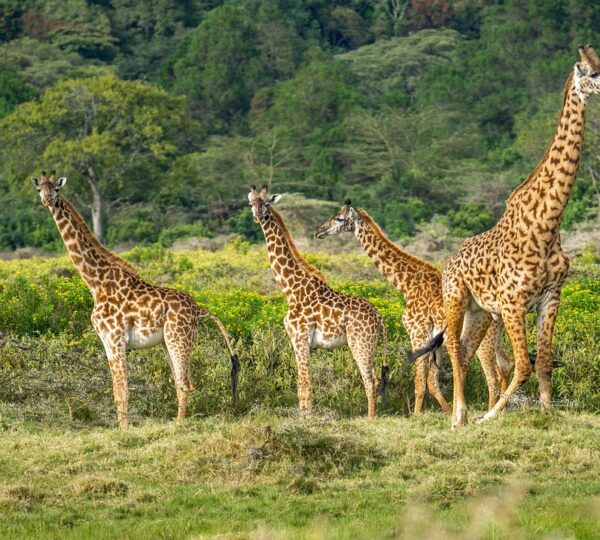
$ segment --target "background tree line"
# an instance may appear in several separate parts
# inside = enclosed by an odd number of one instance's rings
[[[256,234],[243,198],[247,184],[268,182],[275,191],[298,192],[309,198],[340,201],[348,196],[371,212],[393,236],[410,236],[419,225],[433,219],[444,221],[455,235],[474,234],[490,226],[502,210],[505,197],[539,161],[554,129],[560,105],[562,85],[577,56],[577,43],[595,43],[600,29],[600,4],[590,0],[408,0],[250,0],[244,1],[178,0],[0,0],[0,201],[5,209],[0,226],[0,249],[34,246],[52,247],[58,239],[46,213],[35,202],[27,178],[41,167],[54,167],[69,176],[69,194],[107,243],[172,241],[178,237],[234,231],[251,238]],[[600,201],[599,174],[600,111],[593,101],[589,111],[584,162],[565,220],[566,227],[589,217]]]

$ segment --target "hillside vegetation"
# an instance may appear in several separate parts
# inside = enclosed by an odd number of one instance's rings
[[[0,268],[0,400],[24,420],[36,419],[67,425],[112,425],[114,421],[110,376],[104,350],[89,321],[92,305],[91,295],[65,255],[56,258],[3,261]],[[193,379],[198,390],[192,395],[190,414],[245,413],[259,407],[296,408],[296,368],[292,350],[282,322],[287,306],[273,279],[264,247],[236,240],[215,253],[203,250],[174,251],[160,246],[135,248],[123,255],[141,269],[144,279],[184,289],[221,319],[234,337],[242,365],[239,409],[232,411],[229,398],[229,359],[215,326],[203,322],[192,360]],[[600,261],[591,251],[577,259],[563,293],[554,339],[554,361],[562,366],[553,372],[554,395],[558,408],[600,413]],[[370,299],[384,317],[390,340],[388,355],[391,363],[389,401],[385,414],[404,415],[412,411],[414,396],[411,366],[405,362],[410,345],[400,319],[405,305],[399,294],[383,279],[365,255],[345,252],[340,254],[308,253],[306,258],[324,272],[330,284],[341,291]],[[366,401],[359,373],[347,347],[334,351],[314,351],[312,372],[316,406],[345,417],[365,414]],[[133,420],[173,417],[176,403],[170,369],[161,349],[128,352]],[[478,362],[474,360],[467,385],[469,402],[482,405],[487,402],[486,387]],[[534,406],[538,402],[535,376],[515,401]],[[451,373],[449,360],[445,359],[444,392],[451,397]],[[535,353],[535,322],[533,314],[529,320],[530,352]],[[381,364],[381,349],[375,358],[378,371]]]
[[[58,246],[49,215],[38,206],[27,177],[53,167],[68,177],[72,198],[108,244],[171,244],[178,238],[233,231],[255,241],[244,196],[248,185],[268,182],[272,191],[299,192],[309,198],[340,202],[348,196],[371,213],[394,238],[407,237],[426,222],[443,222],[456,237],[477,233],[494,223],[510,190],[520,183],[540,158],[556,124],[564,81],[577,58],[576,45],[595,41],[600,33],[600,4],[591,0],[406,0],[337,0],[161,1],[5,0],[0,7],[0,203],[11,210],[0,223],[0,250],[34,245],[52,249]],[[579,177],[563,223],[566,228],[589,217],[599,201],[600,106],[592,98],[588,115],[585,150]]]

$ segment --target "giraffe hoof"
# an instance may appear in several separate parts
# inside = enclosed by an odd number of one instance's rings
[[[456,418],[453,423],[452,428],[453,429],[457,429],[466,426],[467,422],[467,411],[463,409],[458,411],[457,414]]]
[[[475,418],[474,419],[474,423],[476,424],[480,424],[486,421],[486,419],[484,415],[482,415]]]

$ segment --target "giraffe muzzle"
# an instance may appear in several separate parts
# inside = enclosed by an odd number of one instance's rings
[[[327,232],[326,229],[320,228],[315,232],[315,238],[320,239],[322,239],[326,237],[327,236]]]

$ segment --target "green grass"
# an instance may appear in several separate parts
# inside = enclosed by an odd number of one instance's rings
[[[322,416],[304,420],[263,411],[240,418],[213,417],[192,419],[183,424],[145,422],[124,434],[115,429],[68,430],[3,418],[0,439],[0,537],[81,538],[201,538],[205,537],[246,538],[595,538],[600,526],[600,416],[558,412],[550,416],[531,409],[506,413],[496,421],[452,432],[444,415],[431,412],[419,418],[383,417],[371,422],[364,418],[341,420]]]

